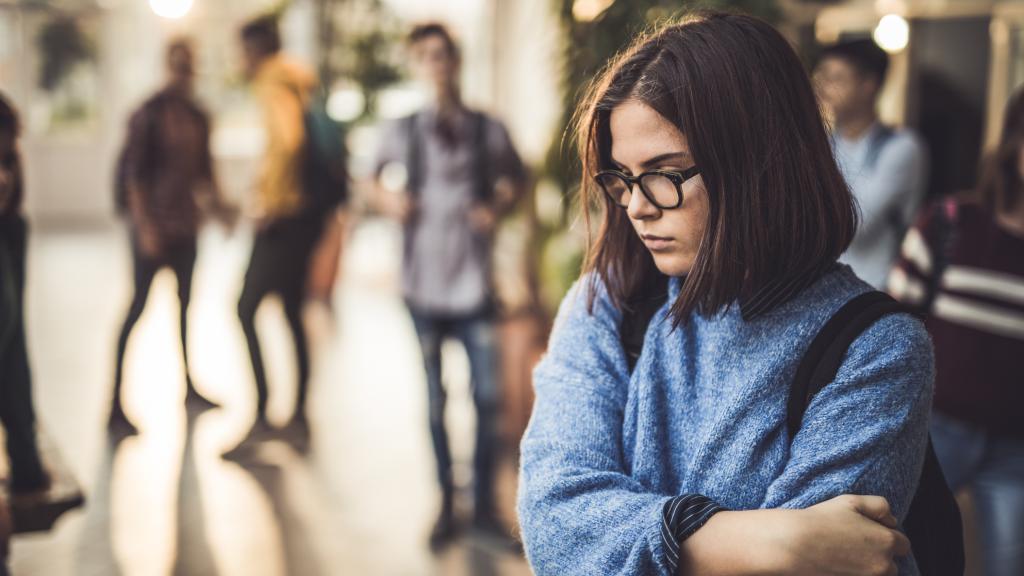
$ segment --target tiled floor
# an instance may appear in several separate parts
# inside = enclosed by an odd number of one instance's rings
[[[244,433],[255,403],[242,335],[234,311],[250,240],[244,230],[230,236],[215,228],[202,236],[191,314],[190,354],[197,386],[225,407],[190,417],[183,411],[183,377],[176,331],[177,306],[173,276],[166,271],[157,278],[146,311],[129,344],[125,396],[128,411],[143,433],[112,446],[104,429],[117,331],[130,293],[129,262],[123,231],[114,225],[83,230],[40,229],[31,238],[29,280],[29,336],[39,417],[88,493],[86,508],[67,514],[50,533],[17,537],[10,562],[16,576],[213,574],[222,575],[528,575],[524,560],[484,539],[468,537],[439,555],[431,554],[424,542],[437,506],[432,455],[426,425],[424,384],[411,325],[396,292],[398,233],[392,226],[368,221],[357,228],[348,249],[333,314],[314,308],[307,316],[314,342],[314,376],[311,393],[312,451],[302,456],[283,443],[263,446],[258,464],[245,466],[220,460],[219,453]],[[277,302],[263,306],[257,320],[264,339],[272,390],[271,417],[280,421],[289,416],[293,392],[291,350]],[[458,459],[457,477],[465,479],[472,448],[472,421],[465,356],[455,345],[445,350],[451,394],[449,411],[453,449]],[[512,464],[506,463],[500,488],[510,514],[514,489]]]

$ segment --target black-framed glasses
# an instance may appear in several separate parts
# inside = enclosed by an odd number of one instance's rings
[[[686,170],[682,171],[655,170],[644,172],[636,176],[630,176],[618,170],[608,170],[602,171],[595,175],[595,180],[613,202],[617,205],[624,208],[629,204],[634,186],[639,185],[641,191],[650,202],[660,209],[672,209],[680,207],[683,202],[682,184],[700,173],[698,167],[694,166]]]

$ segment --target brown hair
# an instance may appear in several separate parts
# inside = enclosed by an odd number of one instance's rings
[[[583,216],[589,233],[592,226],[590,209],[597,208],[604,213],[597,236],[588,245],[583,272],[590,275],[589,303],[593,306],[598,280],[604,283],[614,304],[621,309],[661,278],[652,257],[636,235],[625,211],[611,203],[593,181],[593,174],[611,166],[610,113],[618,105],[633,98],[647,104],[685,133],[708,193],[709,217],[697,257],[671,310],[676,324],[684,323],[692,313],[713,314],[737,300],[747,299],[764,286],[818,273],[834,262],[851,242],[858,221],[854,202],[834,159],[818,105],[805,69],[787,41],[767,23],[750,16],[717,12],[702,12],[639,37],[598,76],[577,113],[575,125],[583,173],[581,192]]]
[[[280,52],[282,46],[277,17],[273,15],[264,15],[249,21],[241,28],[240,35],[244,43],[250,43],[258,49],[262,56],[270,56]]]
[[[981,203],[994,213],[1006,213],[1014,209],[1021,198],[1023,185],[1019,166],[1021,149],[1024,144],[1024,88],[1011,97],[1006,109],[1000,141],[995,153],[989,158],[976,192]]]
[[[870,38],[866,38],[843,42],[826,47],[822,50],[817,59],[819,63],[825,59],[832,58],[843,60],[852,66],[863,77],[869,77],[875,80],[879,88],[884,84],[889,66],[889,55]]]
[[[445,25],[437,22],[427,22],[415,26],[410,32],[407,37],[407,45],[412,46],[429,37],[436,37],[441,39],[445,45],[451,57],[455,60],[459,60],[460,54],[458,46],[454,38],[451,33]]]

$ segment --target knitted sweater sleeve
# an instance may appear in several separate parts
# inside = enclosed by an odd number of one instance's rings
[[[807,409],[801,429],[791,441],[789,459],[783,471],[768,488],[761,508],[804,508],[845,493],[879,495],[887,499],[896,517],[902,521],[906,515],[918,483],[926,449],[934,370],[931,342],[922,323],[908,315],[895,315],[880,320],[852,344],[834,381],[816,395]],[[903,563],[900,574],[911,574],[917,571]]]
[[[618,336],[619,313],[599,289],[592,315],[588,310],[585,286],[577,285],[564,300],[551,337],[548,353],[533,373],[536,396],[532,417],[521,446],[521,471],[517,508],[527,557],[536,575],[670,574],[662,538],[663,509],[671,495],[650,493],[627,473],[622,450],[622,424],[629,375]]]

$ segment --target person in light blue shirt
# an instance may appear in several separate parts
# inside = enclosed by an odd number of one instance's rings
[[[888,55],[869,38],[833,45],[823,50],[815,70],[815,78],[821,102],[832,119],[832,143],[836,160],[862,211],[861,226],[842,260],[850,265],[860,277],[876,288],[883,289],[903,237],[924,196],[927,179],[927,153],[923,142],[909,129],[895,129],[880,123],[876,112],[877,102],[888,68]]]
[[[522,443],[517,510],[527,559],[537,575],[785,574],[790,575],[919,574],[899,525],[907,514],[924,462],[934,367],[930,341],[921,321],[905,314],[892,314],[868,327],[850,346],[834,379],[813,398],[794,437],[787,431],[787,396],[799,363],[813,338],[835,311],[872,288],[837,260],[854,237],[857,207],[836,165],[808,76],[789,43],[768,24],[749,16],[708,11],[642,36],[596,79],[576,118],[582,169],[581,204],[584,221],[599,219],[580,280],[560,306],[547,353],[534,371],[535,406]],[[665,298],[648,325],[639,355],[627,354],[624,321],[634,309]]]

